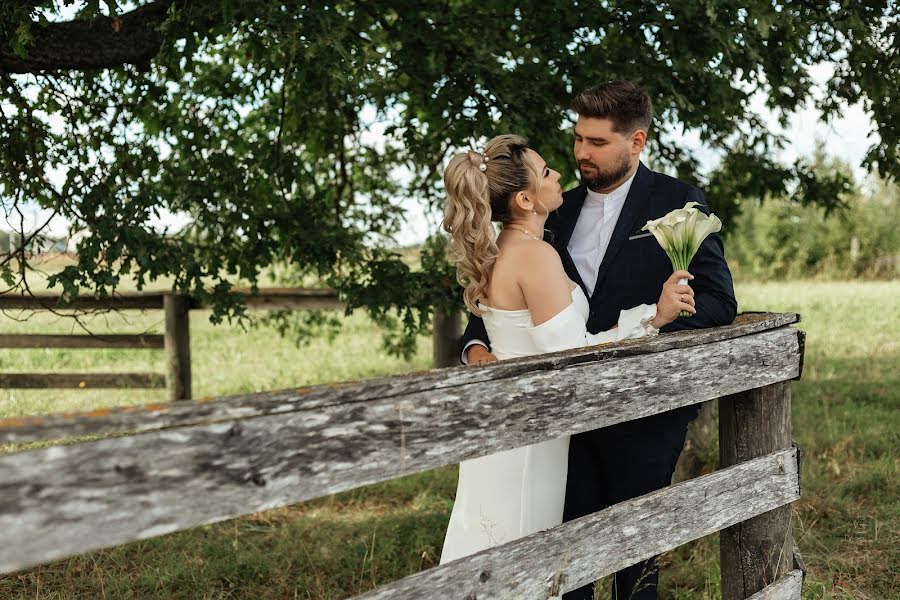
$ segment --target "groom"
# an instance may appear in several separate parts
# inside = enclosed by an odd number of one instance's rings
[[[656,302],[663,284],[673,271],[669,259],[651,234],[639,231],[644,224],[692,201],[705,205],[703,194],[695,187],[647,168],[639,161],[653,117],[650,97],[633,82],[617,81],[594,86],[578,95],[571,106],[579,114],[575,129],[574,151],[583,184],[565,193],[563,205],[546,221],[547,236],[561,257],[568,276],[580,285],[591,302],[587,328],[593,334],[616,325],[620,309]],[[571,436],[564,520],[572,520],[669,485],[684,442],[688,423],[697,415],[698,406],[691,406]],[[662,328],[662,332],[727,325],[734,320],[737,306],[721,240],[715,233],[704,241],[690,266],[697,314],[689,318],[681,318]],[[658,576],[654,558],[617,572],[612,593],[615,600],[655,600]],[[488,350],[489,340],[482,319],[471,316],[463,338],[463,363],[476,364],[497,360]],[[565,600],[590,600],[595,598],[591,584],[563,595]]]

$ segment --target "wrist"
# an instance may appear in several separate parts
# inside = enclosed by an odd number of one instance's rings
[[[466,350],[466,357],[468,362],[471,363],[475,362],[489,354],[489,350],[484,346],[479,344],[475,344],[470,347]]]
[[[658,303],[656,306],[656,312],[654,318],[650,321],[650,325],[658,330],[672,322],[676,316],[669,316],[663,313],[660,309],[660,305]]]
[[[651,304],[652,313],[641,320],[641,324],[644,330],[645,335],[655,336],[659,334],[659,328],[666,324],[665,319],[659,314],[659,303]]]

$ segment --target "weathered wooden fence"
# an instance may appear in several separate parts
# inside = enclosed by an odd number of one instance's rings
[[[791,326],[799,317],[788,313],[740,316],[733,325],[512,360],[481,367],[460,367],[372,380],[71,415],[0,420],[0,444],[113,434],[117,436],[52,446],[0,456],[0,573],[7,573],[68,556],[274,508],[565,435],[598,428],[718,398],[720,410],[721,469],[567,523],[385,585],[361,596],[365,598],[462,598],[547,599],[702,536],[721,531],[721,565],[724,599],[799,598],[801,575],[795,564],[790,504],[800,497],[799,450],[790,443],[790,381],[801,376],[804,334]]]
[[[0,310],[164,310],[164,335],[145,334],[133,335],[110,334],[78,335],[0,334],[0,348],[87,348],[91,349],[124,348],[165,350],[167,370],[163,373],[0,373],[0,388],[166,388],[169,401],[191,399],[191,372],[189,310],[203,308],[199,302],[187,296],[156,292],[125,292],[108,298],[85,297],[64,301],[59,294],[41,293],[30,296],[0,295]],[[241,289],[235,291],[246,295],[247,308],[253,310],[287,310],[342,309],[343,305],[333,290],[300,288],[264,288],[253,294]],[[445,337],[435,341],[436,366],[450,365]],[[448,335],[454,320],[458,325],[459,319],[440,316],[440,324],[436,316],[436,335]]]
[[[112,388],[166,388],[169,401],[191,399],[191,373],[189,311],[205,307],[188,296],[157,292],[126,292],[108,298],[84,297],[64,302],[59,294],[41,293],[30,296],[0,295],[0,310],[165,310],[164,335],[148,334],[99,334],[93,335],[0,334],[0,348],[76,348],[91,349],[124,348],[165,350],[167,368],[165,373],[0,373],[0,388],[74,388],[89,389]],[[334,290],[302,288],[263,288],[251,295],[249,290],[235,290],[245,294],[248,310],[295,310],[344,309]],[[433,338],[433,365],[438,368],[458,364],[457,342],[461,335],[459,314],[449,315],[438,309],[434,313]]]

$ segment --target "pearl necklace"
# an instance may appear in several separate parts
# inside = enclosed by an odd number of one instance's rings
[[[543,241],[543,238],[535,236],[528,231],[527,229],[523,228],[513,225],[505,225],[503,229],[510,229],[518,231],[526,235],[532,239],[539,241]]]

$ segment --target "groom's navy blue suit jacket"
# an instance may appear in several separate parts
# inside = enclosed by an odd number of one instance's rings
[[[545,227],[551,234],[544,237],[552,243],[561,257],[568,276],[581,287],[589,298],[590,310],[587,328],[592,334],[609,329],[617,323],[620,310],[657,302],[664,282],[673,273],[670,260],[652,235],[639,230],[650,220],[658,218],[690,201],[700,202],[702,211],[709,213],[702,192],[695,187],[663,174],[652,171],[640,163],[600,267],[593,295],[589,295],[567,248],[587,193],[586,186],[580,186],[564,193],[562,206],[548,217]],[[714,233],[704,241],[688,269],[695,278],[689,283],[694,290],[697,314],[689,318],[679,318],[662,328],[663,332],[691,328],[703,328],[730,324],[735,319],[737,306],[731,275],[724,257],[723,245],[719,236]],[[461,344],[477,339],[490,342],[483,323],[479,317],[471,315]]]

